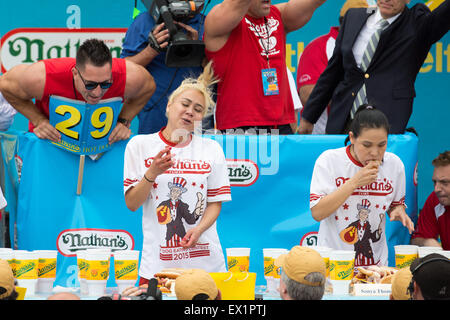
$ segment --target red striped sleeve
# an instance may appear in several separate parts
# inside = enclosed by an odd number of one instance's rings
[[[129,185],[135,184],[133,183],[140,181],[137,179],[128,179],[128,178],[124,180],[124,187],[131,186]]]
[[[389,210],[399,205],[403,205],[406,208],[407,207],[405,203],[405,197],[403,197],[398,201],[393,201],[390,206],[389,209]]]
[[[207,197],[213,197],[224,194],[231,194],[230,187],[231,186],[224,186],[219,188],[213,189],[208,189],[207,193]]]
[[[310,194],[310,202],[315,201],[323,197],[322,195],[312,194]]]

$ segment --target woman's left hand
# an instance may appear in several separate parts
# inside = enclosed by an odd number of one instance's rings
[[[187,231],[186,235],[183,238],[180,243],[183,248],[188,249],[186,248],[191,248],[196,245],[202,233],[200,230],[201,229],[197,226]]]
[[[390,221],[399,221],[408,229],[410,234],[414,231],[414,224],[410,218],[407,214],[403,205],[398,205],[388,212],[389,218],[390,216]]]

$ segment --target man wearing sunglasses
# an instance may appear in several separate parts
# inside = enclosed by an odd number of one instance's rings
[[[132,133],[129,127],[131,121],[145,105],[153,93],[156,86],[152,76],[143,67],[124,59],[112,58],[109,48],[101,40],[88,39],[78,49],[76,58],[58,58],[43,60],[30,65],[24,64],[13,67],[0,78],[0,90],[7,101],[30,121],[28,128],[40,138],[58,142],[61,138],[60,132],[49,123],[49,98],[53,95],[84,101],[93,106],[101,100],[116,97],[121,97],[123,101],[123,106],[118,117],[119,120],[109,136],[109,143],[128,139]]]

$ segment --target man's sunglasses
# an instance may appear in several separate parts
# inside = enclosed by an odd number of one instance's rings
[[[113,82],[112,81],[96,82],[90,81],[86,81],[81,74],[81,73],[77,67],[75,67],[78,72],[83,83],[86,89],[90,91],[93,90],[99,86],[102,88],[100,89],[108,89],[112,86]]]

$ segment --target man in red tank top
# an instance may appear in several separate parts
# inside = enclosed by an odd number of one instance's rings
[[[119,115],[117,124],[109,136],[109,143],[128,139],[132,133],[129,127],[132,120],[144,106],[153,93],[156,87],[153,78],[143,67],[126,60],[116,58],[112,58],[109,48],[101,40],[91,39],[85,41],[78,49],[76,58],[59,58],[43,60],[30,65],[24,64],[13,67],[0,78],[0,90],[7,101],[30,121],[29,128],[40,138],[58,142],[61,138],[59,131],[49,123],[49,96],[54,95],[84,101],[94,106],[102,99],[121,97],[123,101],[123,106]]]
[[[213,7],[206,17],[204,37],[207,57],[214,61],[214,69],[219,79],[216,112],[217,129],[222,130],[239,128],[244,130],[253,129],[258,133],[258,129],[279,129],[280,134],[291,134],[292,130],[289,124],[295,121],[294,110],[286,69],[285,54],[286,34],[300,28],[308,22],[317,8],[327,0],[292,0],[272,6],[270,0],[223,0],[223,2]]]

